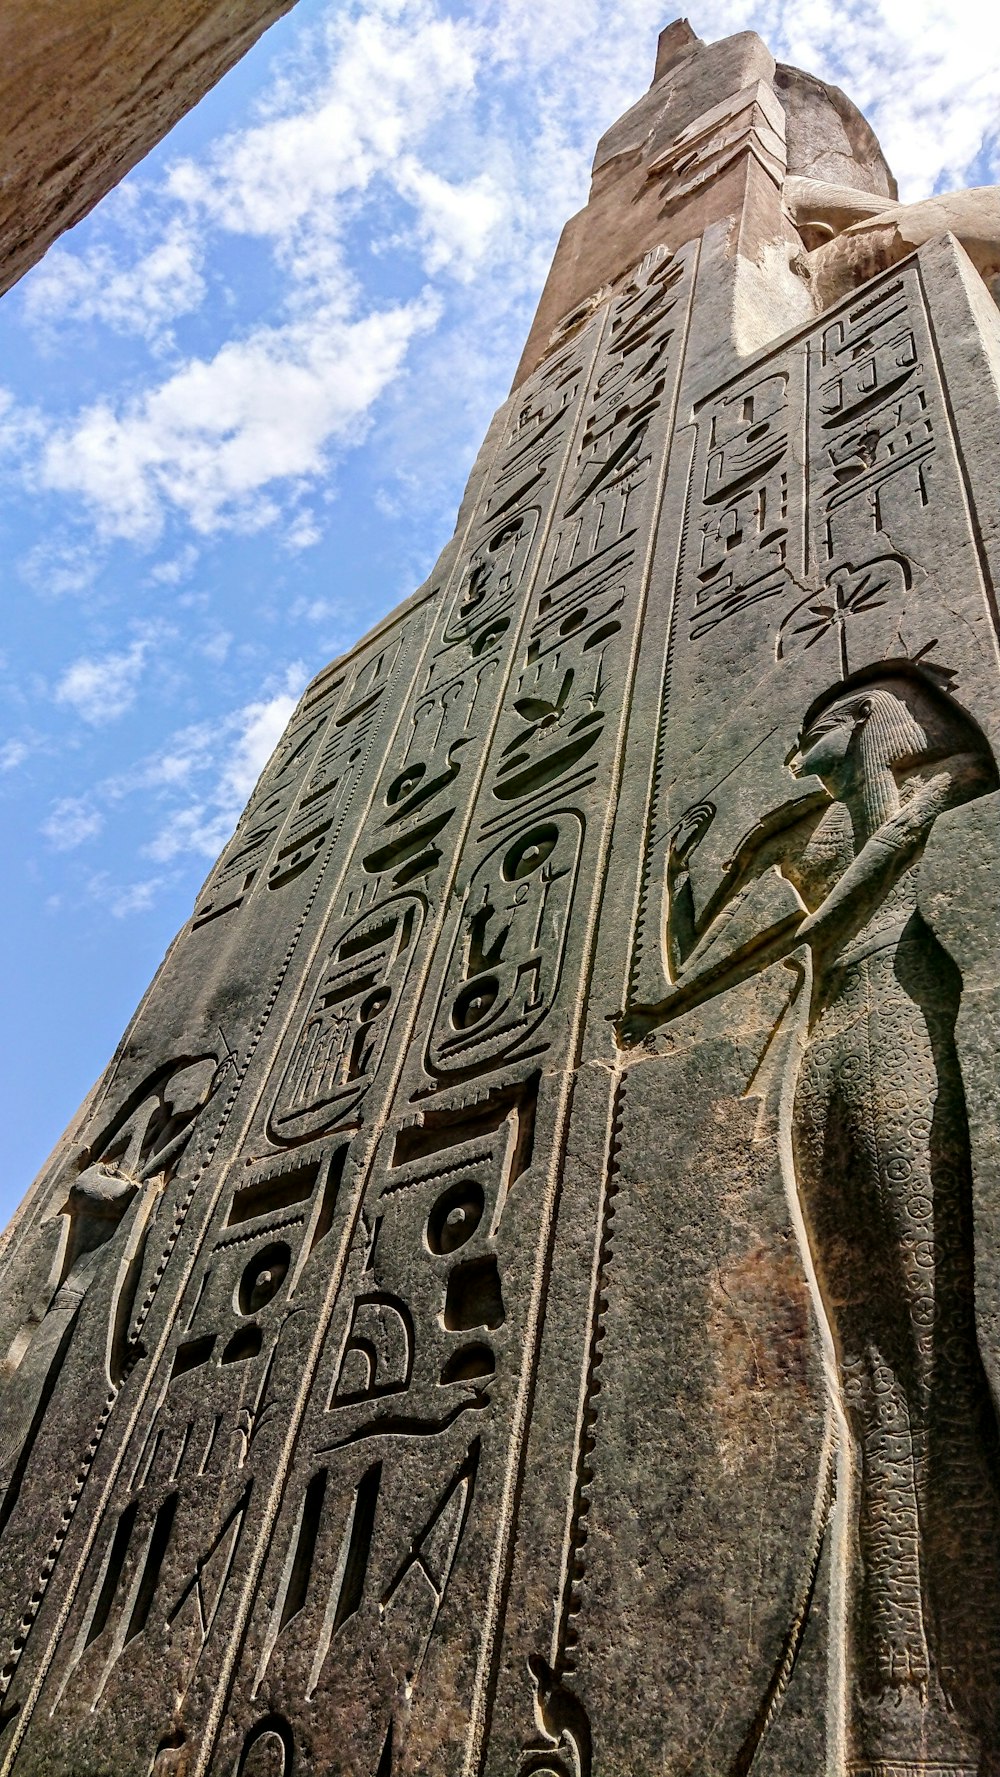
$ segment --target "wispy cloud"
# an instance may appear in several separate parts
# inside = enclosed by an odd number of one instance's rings
[[[248,798],[290,718],[306,679],[306,667],[299,663],[286,674],[286,689],[271,698],[250,703],[236,714],[238,736],[220,774],[219,795],[239,811]]]
[[[69,666],[58,681],[54,693],[56,703],[69,706],[86,722],[94,726],[103,726],[121,718],[134,705],[149,646],[149,641],[140,637],[125,651],[113,651],[99,657],[82,657]]]
[[[0,745],[0,773],[8,773],[18,768],[29,756],[29,747],[25,742],[17,738],[12,738]]]
[[[207,293],[200,266],[206,243],[182,216],[168,219],[159,240],[130,264],[117,264],[109,247],[100,244],[79,255],[59,245],[51,249],[24,290],[28,319],[42,328],[52,327],[70,315],[76,323],[98,320],[120,332],[137,334],[152,342],[166,343],[163,333],[178,316],[198,307]]]
[[[104,825],[104,816],[84,798],[66,797],[56,802],[40,830],[55,851],[71,851],[95,837],[101,832]]]
[[[322,532],[311,509],[306,508],[295,514],[285,534],[284,542],[287,549],[295,553],[314,546],[321,540]]]
[[[149,571],[149,580],[154,585],[177,586],[189,577],[198,561],[199,551],[193,544],[187,544],[176,555],[170,556],[156,563]]]
[[[43,597],[57,597],[86,594],[93,588],[103,565],[101,552],[91,541],[70,543],[45,539],[31,548],[18,563],[20,576]]]
[[[103,871],[92,874],[87,883],[87,889],[92,899],[107,907],[112,916],[118,920],[149,910],[155,903],[158,891],[162,885],[162,877],[153,877],[128,883],[116,880],[109,872]]]
[[[39,829],[52,852],[69,853],[104,835],[106,852],[115,833],[128,833],[126,843],[113,847],[122,869],[93,871],[78,881],[87,894],[118,918],[152,907],[166,883],[176,879],[178,861],[197,858],[199,868],[218,855],[291,716],[308,675],[303,664],[296,661],[263,690],[262,694],[210,720],[179,729],[155,752],[121,772],[97,781],[86,793],[56,799]],[[0,749],[0,771],[14,768],[28,752],[22,742],[12,740]],[[148,864],[133,881],[128,878],[129,857]]]
[[[160,753],[145,762],[133,776],[130,784],[117,786],[117,794],[140,787],[160,797],[156,832],[143,848],[146,856],[164,865],[186,853],[213,860],[229,837],[239,815],[293,711],[308,673],[300,662],[287,669],[282,688],[239,707],[215,722],[194,725],[175,734]]]

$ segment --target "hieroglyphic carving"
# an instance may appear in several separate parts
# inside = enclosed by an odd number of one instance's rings
[[[339,809],[343,806],[378,725],[379,712],[405,642],[404,633],[398,633],[363,661],[349,679],[342,673],[322,681],[307,694],[247,805],[234,835],[200,895],[193,917],[195,928],[239,909],[255,884],[266,878],[268,890],[277,892],[317,861],[328,842]]]
[[[382,1059],[392,1022],[392,1011],[410,962],[410,952],[422,924],[425,903],[414,895],[401,895],[344,924],[344,931],[330,950],[327,970],[318,988],[294,1054],[283,1077],[269,1123],[271,1138],[282,1143],[292,1142],[350,1118],[371,1083]]]
[[[473,909],[446,986],[429,1060],[439,1077],[462,1072],[522,1044],[549,1009],[557,989],[568,926],[568,914],[583,833],[580,817],[570,809],[559,818],[542,821],[512,841],[503,838],[475,869],[468,894]]]
[[[686,617],[694,642],[759,602],[781,597],[800,565],[795,554],[789,559],[790,539],[797,537],[799,513],[792,507],[798,489],[790,486],[791,450],[801,411],[800,381],[791,365],[769,364],[717,399],[705,416],[701,432],[704,443],[695,485],[699,501],[689,532],[688,553],[693,595],[687,602]]]
[[[482,496],[469,554],[442,606],[435,637],[401,725],[396,748],[384,765],[372,810],[356,844],[358,867],[346,880],[340,920],[327,951],[326,968],[284,1071],[268,1127],[272,1138],[284,1143],[332,1127],[349,1127],[373,1081],[396,1018],[428,908],[436,905],[462,831],[461,810],[483,765],[477,749],[482,724],[504,681],[543,536],[542,507],[554,490],[556,470],[575,419],[588,341],[579,340],[548,364],[516,406],[504,441]]]
[[[279,995],[290,972],[323,876],[342,836],[350,800],[369,765],[391,682],[419,632],[419,612],[416,623],[394,623],[382,643],[359,649],[352,674],[328,670],[306,691],[287,735],[261,785],[261,797],[276,786],[285,807],[296,797],[309,762],[344,689],[350,701],[346,709],[341,696],[339,732],[351,745],[352,776],[318,852],[315,848],[307,861],[315,865],[277,917],[257,900],[256,938],[262,963],[277,972],[261,982],[259,991],[243,995],[235,1011],[236,1053],[219,1027],[215,983],[226,993],[220,965],[226,955],[234,966],[233,924],[223,921],[222,949],[215,921],[194,919],[186,942],[203,956],[205,943],[216,946],[212,969],[200,973],[180,944],[167,959],[144,1009],[151,1027],[172,1028],[214,1032],[223,1044],[225,1083],[191,1164],[155,1230],[150,1225],[128,1267],[128,1300],[135,1303],[134,1320],[125,1337],[125,1296],[118,1292],[115,1324],[122,1320],[122,1336],[115,1347],[117,1372],[102,1399],[85,1388],[75,1399],[70,1437],[79,1439],[75,1472],[59,1512],[59,1499],[52,1501],[52,1529],[40,1567],[37,1553],[10,1543],[6,1552],[13,1563],[9,1593],[15,1609],[20,1584],[28,1597],[0,1675],[0,1695],[9,1690],[78,1510],[83,1489],[113,1422],[113,1410],[132,1366],[147,1355],[146,1336],[152,1316],[159,1312],[157,1335],[185,1274],[185,1234],[199,1236],[212,1203],[211,1193],[199,1192],[200,1179],[216,1152]],[[265,861],[278,840],[278,829],[265,820],[268,831],[259,860]],[[144,1395],[152,1377],[139,1363],[137,1388]],[[257,869],[244,887],[268,894]],[[293,869],[282,873],[279,889],[303,873]],[[186,1226],[197,1193],[201,1212]],[[19,1577],[26,1558],[31,1578]],[[21,1705],[5,1706],[12,1720]],[[239,895],[229,905],[230,911],[246,897]],[[51,1451],[53,1427],[46,1434]],[[351,727],[358,718],[364,732]]]
[[[994,1525],[1000,1505],[1000,1439],[976,1341],[971,1280],[969,1139],[953,1038],[959,984],[952,965],[917,910],[917,864],[932,823],[946,809],[992,790],[998,770],[984,737],[955,696],[981,672],[975,641],[990,606],[974,570],[943,608],[928,582],[930,565],[967,552],[965,506],[916,266],[886,276],[701,404],[665,691],[663,803],[651,829],[663,860],[664,926],[652,932],[644,981],[661,983],[656,1004],[633,1004],[620,1029],[632,1044],[786,958],[795,960],[782,1024],[804,1019],[804,1053],[785,1037],[791,1190],[801,1203],[819,1315],[838,1355],[842,1429],[839,1544],[846,1618],[835,1658],[842,1659],[850,1770],[969,1769],[996,1756],[1000,1723],[996,1645],[1000,1576],[984,1546],[957,1587],[954,1567],[941,1563],[941,1498],[966,1499],[978,1526]],[[724,716],[705,697],[724,674],[730,687]],[[981,1659],[968,1624],[978,1614]],[[942,647],[952,672],[933,664]],[[799,757],[787,749],[799,727]]]
[[[640,564],[648,541],[649,506],[662,460],[662,424],[671,403],[689,297],[691,259],[652,253],[615,305],[587,403],[581,436],[563,487],[535,600],[467,851],[463,914],[455,930],[427,1051],[427,1071],[442,1083],[538,1052],[537,1032],[551,1013],[559,989],[577,881],[601,843],[601,826],[588,831],[587,808],[614,755],[620,712],[619,685],[631,653],[643,588]]]
[[[859,297],[810,337],[808,344],[808,501],[810,521],[807,549],[817,590],[804,596],[782,620],[777,646],[779,655],[836,641],[836,663],[843,675],[895,642],[899,651],[906,640],[908,596],[916,583],[918,593],[931,544],[946,535],[958,547],[962,535],[961,506],[954,501],[954,468],[940,453],[949,428],[917,274],[908,266]]]
[[[410,1722],[433,1721],[442,1654],[435,1652],[437,1625],[447,1621],[446,1644],[454,1647],[457,1625],[478,1607],[483,1515],[496,1510],[499,1456],[520,1365],[519,1322],[526,1303],[517,1283],[531,1234],[504,1220],[509,1195],[523,1191],[532,1165],[536,1079],[525,1086],[469,1097],[446,1111],[427,1108],[396,1127],[357,1230],[309,1402],[235,1684],[232,1724],[280,1704],[302,1753],[332,1721],[345,1757],[375,1771],[387,1740],[401,1731],[393,1698],[404,1684]],[[461,1654],[462,1680],[452,1666],[450,1683],[471,1686],[474,1670],[468,1650]],[[517,1231],[515,1264],[508,1272],[501,1229]],[[227,1726],[218,1754],[218,1770],[229,1768],[231,1731]],[[466,1731],[457,1717],[441,1734]]]
[[[963,530],[961,505],[954,500],[954,470],[946,455],[949,427],[917,275],[910,266],[843,309],[810,340],[809,455],[816,570],[838,603],[831,622],[839,627],[842,673],[857,667],[896,639],[884,620],[896,621],[896,632],[908,628],[907,597],[915,581],[918,592],[932,542],[959,544]],[[884,610],[885,618],[872,620],[874,610]],[[848,637],[859,631],[853,653]]]
[[[13,1509],[44,1412],[51,1398],[82,1308],[98,1277],[118,1264],[119,1278],[111,1300],[105,1343],[104,1386],[117,1387],[136,1354],[129,1341],[129,1327],[147,1236],[157,1197],[195,1135],[198,1118],[219,1086],[220,1072],[215,1056],[178,1060],[131,1095],[131,1102],[81,1152],[76,1169],[58,1184],[51,1221],[61,1228],[43,1295],[15,1337],[3,1363],[3,1437],[0,1473],[0,1530]]]
[[[461,1582],[476,1614],[489,1549],[504,1526],[498,1505],[509,1456],[509,1429],[539,1307],[528,1284],[551,1202],[521,1178],[534,1166],[537,1078],[521,1074],[484,1089],[455,1088],[390,1119],[365,1197],[303,1423],[288,1502],[290,1520],[271,1545],[291,1592],[265,1610],[236,1682],[241,1696],[249,1683],[256,1706],[287,1691],[293,1661],[312,1705],[296,1731],[309,1745],[320,1706],[339,1720],[356,1757],[375,1768],[398,1725],[350,1685],[352,1637],[373,1638],[371,1610],[387,1595],[370,1572],[374,1520],[383,1564],[405,1499],[420,1495],[422,1521],[450,1551],[453,1533],[435,1528],[463,1508],[457,1552],[431,1561],[439,1601]],[[533,845],[539,795],[551,783],[570,787],[577,805],[598,771],[609,772],[622,717],[591,719],[602,694],[601,654],[616,644],[627,662],[642,597],[633,536],[657,489],[678,355],[665,347],[683,334],[689,260],[676,267],[659,256],[615,307],[572,470],[559,502],[543,573],[535,588],[479,798],[485,817],[461,863],[468,884],[484,858],[503,857],[514,888],[543,870],[553,848]],[[398,804],[429,790],[408,816],[421,827],[454,797],[454,734],[430,771],[413,751],[389,762],[358,850],[362,870],[376,879],[371,897],[354,877],[327,965],[365,961],[364,924],[356,952],[345,922],[376,919],[404,893],[433,895],[439,862],[429,856],[417,878],[403,885],[378,880],[397,862],[368,836],[390,833]],[[405,1671],[414,1709],[432,1710],[437,1653],[428,1627],[415,1656],[385,1625],[375,1641],[389,1672]],[[317,1642],[315,1616],[294,1607],[306,1557],[328,1565],[325,1643]],[[582,750],[559,729],[559,692],[545,700],[549,675],[583,682],[573,714],[589,741]],[[521,915],[517,945],[537,952],[546,893]],[[473,1068],[509,1066],[510,1041],[498,1041],[492,1054],[473,1056]],[[481,1654],[474,1640],[460,1656],[471,1699]],[[273,1366],[268,1387],[288,1392],[291,1348]],[[550,1015],[557,985],[545,960],[540,1010]],[[517,564],[520,542],[507,531],[494,555]],[[477,571],[460,590],[463,607],[473,599],[489,582]],[[269,1124],[275,1133],[293,1087],[287,1074]],[[495,635],[503,608],[482,610],[482,623]],[[566,812],[570,832],[586,830],[572,804]],[[510,1191],[517,1191],[518,1217],[505,1213]],[[538,783],[515,780],[539,762]],[[341,1659],[332,1667],[326,1650],[336,1638]],[[472,654],[469,671],[478,674],[484,650]],[[315,1006],[300,1030],[317,1029]],[[341,1106],[324,1126],[341,1127]],[[323,1496],[316,1529],[306,1527]]]
[[[659,1007],[633,1007],[622,1029],[632,1041],[683,1010],[782,956],[808,955],[812,973],[808,1033],[791,1105],[791,1162],[838,1362],[856,1504],[847,1530],[847,1648],[852,1753],[867,1769],[910,1759],[928,1745],[962,1760],[1000,1749],[1000,1577],[1000,1434],[976,1339],[969,1226],[972,1188],[966,1114],[954,1041],[959,985],[953,965],[917,910],[917,866],[932,824],[946,810],[995,789],[999,774],[985,737],[926,668],[900,661],[839,681],[807,711],[790,770],[820,778],[829,800],[808,815],[795,797],[758,826],[701,918],[694,914],[686,865],[713,818],[703,806],[681,818],[672,841],[667,917],[674,983]],[[725,916],[756,879],[775,866],[794,887],[804,910],[788,930],[749,934]],[[960,1497],[967,1508],[960,1582],[944,1522]]]
[[[207,1475],[221,1480],[220,1524],[234,1514],[233,1487],[259,1482],[253,1498],[262,1512],[275,1461],[281,1458],[284,1390],[295,1390],[323,1302],[325,1277],[316,1258],[295,1308],[289,1308],[304,1271],[334,1226],[347,1149],[300,1145],[333,1126],[357,1127],[357,1085],[371,1086],[392,1024],[381,981],[360,992],[354,1033],[339,1050],[334,1036],[340,988],[402,956],[402,979],[422,929],[422,917],[441,893],[461,829],[463,754],[472,762],[466,800],[483,762],[472,743],[497,694],[482,695],[509,655],[541,536],[541,508],[555,487],[583,384],[584,337],[550,362],[522,398],[483,494],[468,557],[437,606],[421,669],[355,845],[356,866],[335,892],[332,947],[320,948],[312,987],[306,989],[303,1022],[295,1022],[270,1130],[299,1144],[293,1163],[258,1162],[220,1207],[161,1369],[161,1381],[122,1472],[117,1521],[129,1528],[122,1550],[121,1598],[128,1602],[132,1553],[151,1535],[160,1554],[139,1583],[153,1598],[141,1633],[173,1620],[165,1607],[181,1576],[177,1565],[195,1534],[210,1552],[223,1532],[200,1531]],[[283,830],[268,836],[257,893],[280,872],[283,884],[319,857],[304,831],[348,745],[350,767],[382,676],[377,670],[355,693],[351,681],[327,724],[326,739],[309,728],[279,789],[292,808]],[[348,1364],[336,1398],[343,1403],[407,1386],[413,1347],[405,1308],[371,1290],[362,1292]],[[119,1684],[127,1684],[132,1636],[117,1604],[97,1636],[67,1628],[75,1652],[55,1678],[61,1717],[85,1697],[111,1711]],[[454,1333],[477,1325],[477,1301],[492,1284],[465,1268],[446,1291],[445,1320]],[[174,1683],[180,1695],[192,1673],[203,1668],[202,1645],[217,1620],[214,1606],[203,1638],[174,1637]],[[115,1536],[106,1518],[107,1535],[95,1537],[78,1607],[105,1589],[98,1567]],[[226,1559],[240,1564],[249,1533],[242,1504],[239,1536]],[[400,925],[392,925],[402,882],[413,885]],[[463,1354],[447,1390],[468,1377],[471,1360]],[[396,1374],[395,1333],[404,1346],[402,1377]],[[410,1585],[405,1561],[393,1597]],[[387,923],[396,942],[377,952]],[[339,1077],[349,1085],[350,1105],[336,1092]],[[263,783],[258,803],[274,786],[274,772]]]

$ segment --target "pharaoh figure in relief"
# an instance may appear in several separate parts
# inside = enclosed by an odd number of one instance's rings
[[[661,33],[652,86],[599,142],[589,202],[566,226],[513,384],[476,461],[453,538],[418,592],[313,680],[108,1068],[7,1233],[0,1280],[0,1777],[829,1777],[1000,1777],[1000,944],[1000,500],[1000,221],[989,191],[903,206],[872,130],[842,92],[776,61],[753,32],[705,44],[683,20]]]
[[[875,1763],[928,1748],[945,1768],[956,1755],[1000,1761],[1000,1432],[976,1334],[971,1160],[967,1113],[954,1036],[961,986],[958,971],[918,909],[918,864],[937,817],[997,788],[997,766],[983,733],[926,665],[891,659],[834,684],[809,709],[787,762],[790,775],[818,778],[826,794],[810,809],[798,797],[770,811],[748,836],[699,917],[694,910],[687,862],[716,812],[706,801],[685,812],[669,840],[665,937],[672,989],[656,1006],[633,1006],[622,1033],[632,1040],[780,958],[799,973],[807,1010],[788,1085],[791,1183],[799,1201],[837,1367],[837,1397],[850,1447],[851,1520],[844,1528],[848,1548],[847,1649],[859,1744]],[[771,931],[726,937],[741,896],[763,873],[776,870],[794,887],[804,911]]]
[[[3,1366],[0,1397],[2,1465],[0,1469],[0,1529],[16,1502],[19,1483],[87,1297],[101,1278],[115,1277],[110,1300],[101,1306],[106,1318],[105,1366],[107,1383],[117,1385],[136,1352],[129,1342],[130,1320],[147,1237],[159,1196],[195,1133],[196,1122],[219,1083],[220,1071],[213,1056],[169,1064],[163,1077],[149,1082],[106,1130],[80,1152],[75,1167],[58,1187],[56,1208],[41,1225],[55,1232],[55,1250],[47,1278],[11,1343]]]

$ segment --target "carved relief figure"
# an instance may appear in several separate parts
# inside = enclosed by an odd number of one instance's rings
[[[819,779],[827,795],[807,802],[791,796],[747,838],[700,916],[696,915],[687,862],[714,817],[709,803],[686,812],[670,844],[666,938],[674,986],[659,1004],[633,1008],[619,1027],[626,1043],[778,959],[795,957],[812,981],[808,1016],[791,1099],[791,1161],[825,1316],[835,1347],[851,1477],[845,1548],[848,1765],[853,1773],[905,1768],[1000,1772],[1000,1434],[975,1331],[970,1147],[966,1107],[954,1036],[961,986],[958,970],[918,911],[918,866],[932,824],[944,812],[997,787],[997,769],[985,738],[936,677],[913,663],[892,661],[854,675],[829,691],[809,710],[787,768]],[[775,869],[795,888],[803,911],[751,935],[736,908],[753,882]]]
[[[174,1171],[193,1134],[197,1118],[216,1089],[222,1071],[212,1056],[177,1063],[133,1097],[131,1108],[78,1157],[79,1170],[67,1189],[64,1180],[55,1197],[57,1206],[45,1221],[61,1223],[57,1249],[44,1289],[13,1342],[0,1369],[0,1528],[6,1523],[87,1295],[99,1277],[127,1256],[128,1263],[112,1304],[107,1346],[107,1380],[118,1384],[124,1371],[125,1339],[155,1197]]]

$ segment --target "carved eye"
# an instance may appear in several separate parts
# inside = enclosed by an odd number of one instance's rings
[[[484,1194],[481,1186],[473,1178],[457,1182],[438,1198],[429,1214],[426,1239],[431,1251],[436,1254],[447,1254],[453,1252],[466,1243],[476,1231],[484,1211]]]
[[[504,619],[492,624],[488,625],[473,645],[472,652],[474,656],[479,657],[497,643],[509,627],[509,619]]]
[[[487,1016],[499,994],[499,981],[494,977],[479,978],[468,985],[455,1000],[452,1013],[452,1021],[456,1029],[463,1030],[470,1028]]]
[[[273,1242],[258,1250],[244,1269],[238,1288],[236,1305],[240,1313],[246,1315],[255,1313],[267,1305],[278,1293],[286,1277],[291,1261],[291,1251],[286,1242]]]
[[[359,1015],[360,1022],[366,1024],[371,1022],[385,1010],[391,999],[391,990],[387,987],[382,987],[370,995],[361,1005]]]
[[[531,874],[539,868],[550,855],[558,842],[559,828],[553,823],[549,822],[536,827],[518,841],[506,854],[503,864],[503,875],[507,881],[518,880]]]
[[[425,774],[426,766],[422,763],[415,763],[402,771],[393,781],[386,793],[386,801],[388,805],[392,806],[410,794]]]

